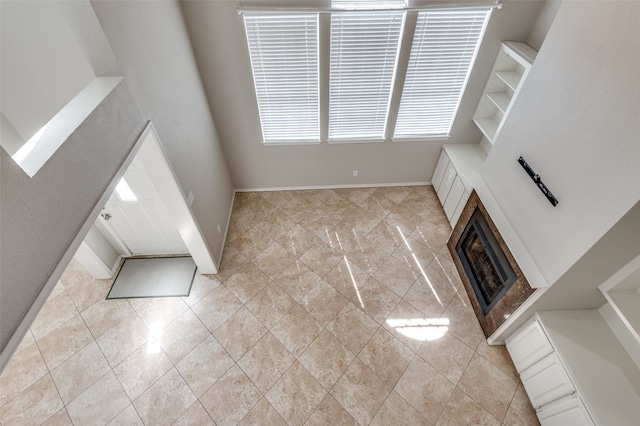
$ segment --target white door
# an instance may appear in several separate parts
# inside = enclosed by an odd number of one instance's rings
[[[101,216],[101,222],[107,226],[124,245],[130,255],[147,255],[186,254],[188,251],[167,209],[163,206],[151,180],[146,173],[139,159],[136,157],[106,204]]]

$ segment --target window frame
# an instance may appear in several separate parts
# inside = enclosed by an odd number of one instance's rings
[[[320,34],[318,13],[298,13],[284,15],[244,14],[243,18],[251,66],[251,71],[258,110],[263,145],[317,144],[321,143],[320,118],[320,61],[319,44]],[[286,114],[298,114],[302,116],[315,112],[315,119],[308,120],[306,125],[297,129],[282,131],[278,133],[271,130]],[[278,51],[284,47],[292,47],[296,49],[296,58],[299,63],[292,67],[283,66],[277,70],[274,66],[285,56]],[[307,28],[305,40],[302,41],[293,37],[288,42],[288,46],[279,45],[278,40],[283,34],[292,33],[305,36],[305,31],[298,31],[297,27]],[[304,93],[308,97],[315,88],[315,99],[309,98],[306,102],[307,106],[302,113],[291,107],[286,102],[297,102],[297,106],[305,104]],[[269,89],[269,84],[286,85],[293,89],[278,93]],[[299,139],[289,136],[297,131],[309,136]],[[276,116],[271,106],[282,109],[281,116]],[[306,80],[298,78],[294,74],[306,72]],[[301,98],[294,99],[286,92],[301,95]],[[268,21],[262,24],[264,34],[259,31],[261,20]],[[280,29],[274,18],[281,18]],[[311,21],[315,15],[315,27],[311,27]],[[314,59],[309,54],[309,49],[316,55]],[[287,74],[293,74],[292,78],[282,76]],[[288,18],[298,17],[285,21],[284,16]],[[272,20],[273,28],[267,23]],[[315,70],[308,70],[315,64]],[[309,64],[310,58],[316,63]],[[315,108],[310,104],[315,100]],[[270,100],[270,96],[278,99]],[[314,74],[313,80],[308,79]]]
[[[383,137],[379,139],[370,137],[356,138],[329,138],[330,83],[331,51],[331,15],[337,13],[388,12],[398,12],[398,8],[381,10],[377,9],[357,10],[313,10],[317,14],[318,48],[317,52],[319,73],[318,116],[320,139],[315,141],[300,141],[296,140],[276,141],[262,141],[263,145],[301,145],[326,143],[331,144],[373,143],[388,142],[422,142],[436,140],[448,140],[451,136],[451,131],[456,121],[471,74],[494,9],[501,5],[497,4],[490,5],[485,4],[471,4],[463,6],[438,7],[438,10],[446,9],[455,10],[481,10],[485,13],[482,28],[475,43],[475,49],[466,72],[465,80],[461,86],[446,134],[422,134],[398,135],[395,131],[404,89],[412,48],[419,13],[431,10],[431,8],[405,8],[401,26],[399,46],[396,52],[396,62],[386,114]],[[293,10],[267,10],[269,14],[278,13],[284,15],[291,13],[300,13]],[[239,8],[239,14],[248,13]],[[254,93],[257,99],[257,94],[254,87]],[[260,125],[262,132],[262,121]]]

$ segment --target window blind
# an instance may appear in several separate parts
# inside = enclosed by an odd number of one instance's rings
[[[416,28],[393,138],[429,136],[448,136],[483,32],[490,9],[467,9],[431,10],[419,12]]]
[[[329,128],[328,132],[330,140],[360,139],[384,139],[384,135],[396,67],[400,37],[404,20],[404,12],[364,12],[334,13],[331,17],[331,39],[329,97]]]
[[[245,13],[244,18],[264,143],[293,142],[316,142],[320,141],[319,120],[319,78],[318,55],[318,13],[307,13],[282,15],[260,14],[253,15]]]

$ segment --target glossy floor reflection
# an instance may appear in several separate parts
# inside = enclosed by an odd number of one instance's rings
[[[0,379],[0,425],[98,425],[102,424],[259,425],[537,425],[537,421],[504,347],[487,346],[445,244],[451,230],[431,186],[237,193],[220,272],[217,276],[197,275],[189,298],[104,300],[112,282],[93,279],[73,260]]]

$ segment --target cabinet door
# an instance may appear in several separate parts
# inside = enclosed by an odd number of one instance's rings
[[[568,375],[556,354],[552,353],[527,369],[521,373],[521,380],[534,408],[540,407],[561,397],[576,391]]]
[[[524,326],[517,331],[506,340],[506,347],[511,357],[518,372],[521,372],[549,354],[554,350],[539,322],[534,320]]]
[[[459,176],[455,176],[447,197],[443,206],[445,213],[450,222],[452,221],[453,215],[465,192],[464,187],[461,181]]]
[[[444,150],[441,153],[432,178],[431,180],[433,188],[437,192],[441,183],[446,169],[449,163],[449,159],[447,155]]]
[[[456,224],[468,200],[470,195],[465,190],[450,220],[450,221],[452,228],[455,227]]]
[[[447,197],[450,189],[456,176],[456,171],[451,162],[449,162],[447,166],[441,183],[437,192],[437,194],[441,204],[444,206]]]
[[[588,413],[582,401],[579,397],[574,397],[541,408],[537,413],[542,426],[594,426],[594,423]]]

